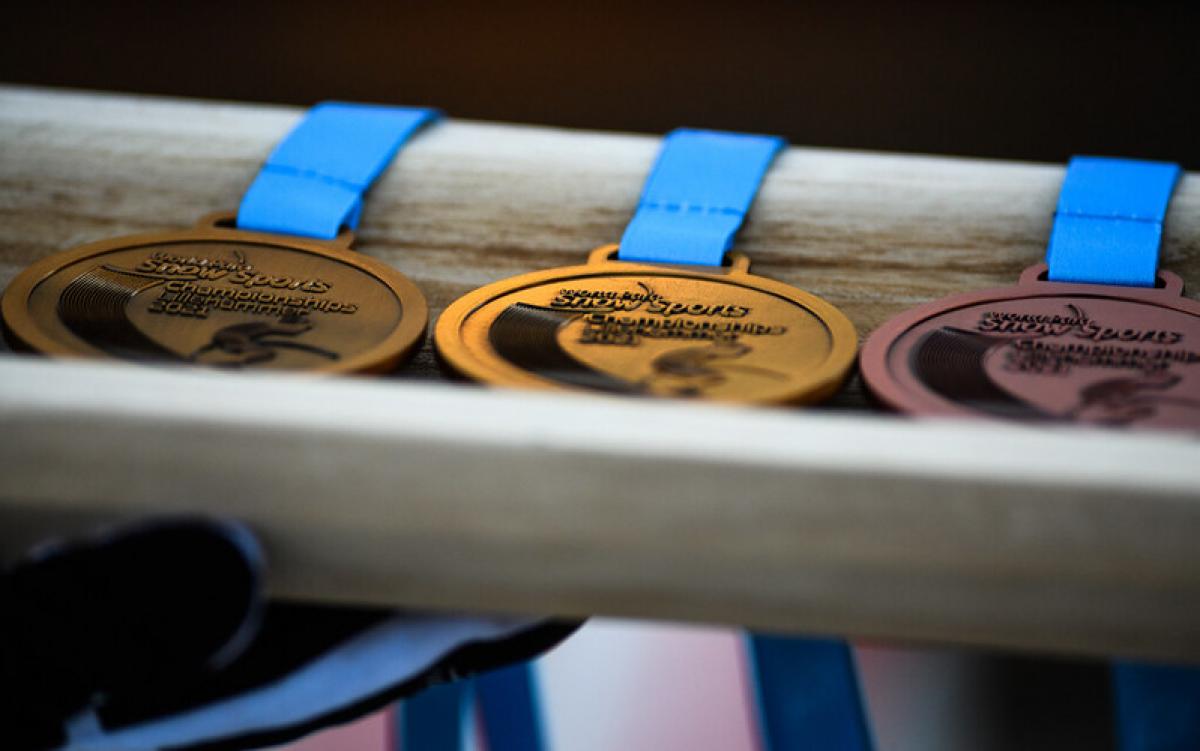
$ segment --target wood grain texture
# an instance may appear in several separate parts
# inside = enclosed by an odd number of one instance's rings
[[[758,410],[446,387],[428,346],[390,382],[245,376],[0,356],[0,549],[15,550],[45,535],[157,510],[224,512],[251,520],[268,542],[276,593],[309,599],[572,614],[600,613],[744,623],[761,627],[1026,649],[1200,660],[1200,478],[1196,440],[1177,436],[906,420],[786,409]],[[1062,167],[792,148],[772,171],[738,244],[762,273],[822,295],[845,310],[864,335],[889,316],[915,304],[962,290],[1009,284],[1044,252]],[[416,138],[368,198],[359,248],[406,272],[428,295],[433,315],[466,290],[513,274],[582,261],[590,248],[619,238],[658,147],[657,138],[451,121]],[[296,120],[298,110],[0,88],[0,283],[32,260],[80,243],[123,234],[189,226],[206,213],[233,208],[266,154]],[[1191,177],[1180,186],[1168,223],[1164,266],[1200,284],[1200,183]],[[863,397],[851,388],[834,404],[859,409]]]
[[[376,379],[241,375],[186,368],[156,368],[9,356],[0,360],[0,549],[19,550],[39,539],[149,513],[196,512],[235,516],[253,524],[267,545],[271,588],[277,595],[314,600],[552,614],[605,614],[746,624],[763,628],[1021,649],[1200,660],[1200,498],[1196,440],[1184,436],[967,422],[915,421],[791,410],[753,410],[665,401],[380,382]]]
[[[1021,270],[1043,258],[1062,173],[1062,166],[791,148],[779,159],[765,183],[735,247],[751,255],[754,271],[819,294],[843,309],[864,336],[889,317],[916,304],[963,291],[1013,284]],[[659,137],[450,121],[416,137],[369,194],[357,249],[386,261],[411,277],[428,296],[433,320],[454,298],[480,285],[523,272],[583,262],[589,249],[618,240],[631,215],[659,145]],[[5,284],[30,261],[76,244],[122,234],[191,226],[202,214],[234,209],[265,157],[302,114],[296,109],[0,87],[0,282]],[[1200,290],[1200,181],[1190,176],[1178,188],[1167,222],[1163,264]],[[443,378],[428,342],[398,377]],[[857,379],[832,402],[833,406],[865,407]]]

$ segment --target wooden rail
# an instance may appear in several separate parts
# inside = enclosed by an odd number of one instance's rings
[[[1070,652],[1200,660],[1200,445],[1192,436],[901,420],[869,414],[852,388],[836,403],[862,414],[729,407],[499,391],[427,382],[443,378],[427,348],[413,364],[384,380],[273,377],[0,357],[0,549],[10,553],[46,534],[155,511],[201,511],[245,517],[268,541],[275,593],[309,599],[572,614],[602,613],[743,623],[766,628]],[[772,172],[739,243],[761,273],[797,284],[841,305],[864,333],[901,308],[957,291],[1008,283],[1043,254],[1061,167],[791,149]],[[415,140],[369,197],[359,248],[400,268],[427,292],[434,315],[462,291],[514,273],[582,261],[590,248],[620,236],[657,146],[656,138],[450,121]],[[297,110],[0,88],[0,282],[36,258],[77,243],[130,232],[188,226],[206,212],[232,208],[267,152],[297,117]],[[1165,266],[1200,284],[1200,180],[1183,182],[1168,220]]]
[[[268,546],[272,587],[280,595],[312,599],[572,614],[601,613],[742,623],[770,628],[1024,648],[1200,658],[1200,509],[1196,441],[1177,437],[959,422],[936,423],[783,410],[766,410],[350,379],[255,376],[9,357],[0,366],[0,549],[17,550],[51,532],[85,529],[102,521],[154,512],[199,511],[245,518],[262,532]]]

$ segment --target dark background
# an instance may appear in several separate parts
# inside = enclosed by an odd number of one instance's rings
[[[456,117],[655,133],[684,125],[785,134],[795,144],[1062,162],[1074,152],[1165,159],[1200,168],[1200,48],[1200,3],[1068,2],[785,2],[778,0],[569,3],[296,0],[292,2],[75,2],[10,2],[0,22],[0,78],[7,82],[303,105],[325,98],[437,105]],[[996,748],[1111,748],[1111,704],[1104,662],[1009,657],[987,663],[995,678]]]
[[[1054,161],[1078,152],[1169,159],[1200,168],[1198,32],[1200,3],[1068,2],[783,2],[779,0],[566,3],[300,0],[278,3],[215,2],[27,2],[7,4],[0,29],[0,78],[11,82],[304,105],[327,98],[438,105],[456,117],[652,132],[688,125],[785,134],[797,144]]]

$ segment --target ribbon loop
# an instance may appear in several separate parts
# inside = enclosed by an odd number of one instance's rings
[[[1050,281],[1154,287],[1163,222],[1174,187],[1181,173],[1178,164],[1092,157],[1074,157],[1069,164],[1061,191],[1047,255]]]
[[[623,235],[618,253],[619,260],[720,266],[770,164],[785,142],[779,137],[680,129],[668,135],[645,187],[636,214]]]
[[[271,154],[245,195],[239,208],[237,222],[238,228],[330,239],[336,237],[342,226],[356,227],[360,215],[363,194],[388,165],[402,145],[422,126],[440,117],[440,113],[432,109],[327,102],[316,105]]]

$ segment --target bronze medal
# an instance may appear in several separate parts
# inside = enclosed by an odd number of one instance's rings
[[[428,308],[419,290],[403,275],[380,262],[350,251],[353,235],[346,231],[330,242],[226,227],[228,217],[205,218],[192,230],[125,237],[89,244],[43,259],[21,272],[3,293],[2,308],[6,331],[15,345],[51,355],[107,357],[147,362],[190,363],[231,368],[267,368],[341,373],[385,371],[395,367],[425,334]]]
[[[729,267],[654,264],[611,260],[618,247],[612,244],[593,251],[587,264],[534,272],[485,286],[455,301],[440,318],[435,329],[435,344],[444,361],[466,376],[492,384],[520,387],[593,390],[611,393],[700,398],[747,403],[816,402],[833,394],[844,380],[853,362],[858,337],[851,322],[830,303],[783,283],[750,274],[747,256],[731,252]]]
[[[1183,281],[1174,274],[1159,271],[1159,289],[1042,281],[1047,266],[1040,264],[1024,271],[1017,286],[969,293],[930,303],[899,315],[874,332],[864,346],[861,358],[863,378],[873,394],[894,409],[927,415],[1004,417],[1047,422],[1062,421],[1142,427],[1200,429],[1200,303],[1182,297]]]

